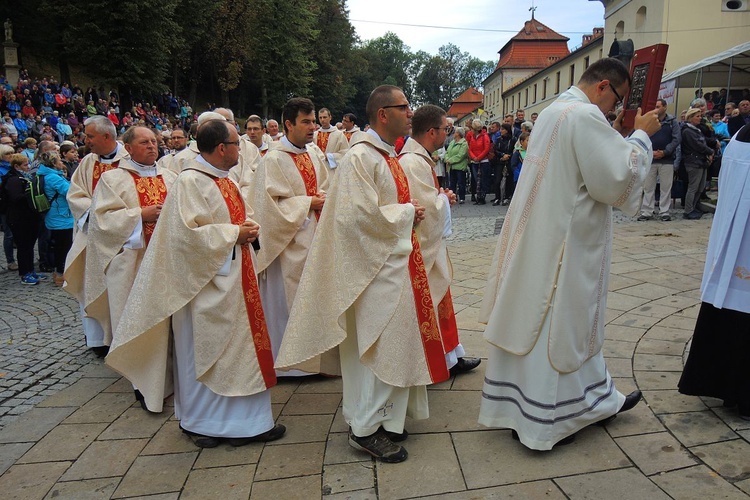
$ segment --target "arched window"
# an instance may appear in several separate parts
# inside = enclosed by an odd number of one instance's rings
[[[615,39],[619,39],[623,38],[624,32],[624,21],[620,21],[616,24],[615,29]]]
[[[647,10],[646,6],[641,6],[638,10],[636,14],[636,18],[635,25],[636,29],[640,30],[644,28],[646,20]]]

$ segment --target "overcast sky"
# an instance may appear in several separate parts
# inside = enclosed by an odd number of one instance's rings
[[[361,40],[376,38],[390,31],[396,33],[414,53],[421,49],[431,54],[437,54],[439,47],[451,42],[481,60],[498,61],[498,52],[506,42],[522,28],[525,21],[531,18],[532,0],[465,0],[452,1],[424,0],[348,0],[349,17]],[[535,18],[557,32],[570,38],[569,49],[580,46],[582,34],[591,32],[593,27],[604,27],[604,9],[601,2],[585,0],[533,0],[536,7]],[[401,26],[392,23],[408,24],[412,26]]]

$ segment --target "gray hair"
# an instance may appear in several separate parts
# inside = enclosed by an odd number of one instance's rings
[[[521,125],[522,132],[523,131],[531,132],[533,128],[534,125],[533,122],[529,121],[524,121]]]
[[[465,137],[466,131],[464,127],[463,127],[460,126],[455,128],[454,132],[457,133],[463,138]]]
[[[39,160],[41,164],[51,168],[54,168],[60,158],[59,154],[54,151],[48,151],[41,154]]]
[[[109,134],[113,140],[117,138],[117,133],[115,125],[106,117],[101,115],[98,115],[87,118],[84,122],[84,127],[88,127],[90,126],[96,131],[102,134]]]
[[[690,107],[692,108],[696,108],[700,107],[705,106],[707,105],[706,100],[702,98],[696,98],[691,102]]]
[[[234,122],[234,115],[232,109],[220,107],[215,109],[212,111],[219,114],[229,122]]]
[[[200,114],[197,121],[198,125],[201,125],[206,122],[210,120],[225,120],[224,116],[218,113],[211,111],[207,111]]]
[[[11,146],[10,145],[0,144],[0,156],[2,156],[9,153],[15,153],[15,149]]]
[[[471,125],[472,129],[476,130],[480,130],[482,128],[482,124],[481,120],[477,119],[473,119],[475,120],[472,120]]]

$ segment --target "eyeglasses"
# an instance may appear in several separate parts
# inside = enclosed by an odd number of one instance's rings
[[[401,110],[402,111],[406,111],[411,109],[410,105],[411,104],[407,103],[406,104],[390,105],[386,106],[382,106],[382,109],[397,108]]]
[[[238,140],[236,141],[225,141],[220,143],[220,144],[231,145],[229,144],[239,147],[240,143],[240,141]]]
[[[615,88],[611,83],[608,83],[608,84],[610,88],[617,98],[616,106],[619,106],[623,101],[623,97],[619,95],[619,94]]]
[[[431,129],[437,130],[441,130],[445,132],[446,134],[449,133],[449,132],[451,128],[450,126],[445,126],[447,127],[431,127]]]

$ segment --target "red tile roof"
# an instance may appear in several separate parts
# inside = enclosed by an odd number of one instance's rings
[[[447,115],[453,117],[462,117],[475,111],[483,105],[483,94],[474,87],[469,87],[456,98],[453,100],[451,105],[447,112]]]
[[[534,18],[525,22],[524,28],[516,35],[508,41],[504,47],[499,51],[500,56],[496,69],[504,68],[509,69],[540,69],[550,65],[569,54],[567,43],[569,38],[559,34]]]

